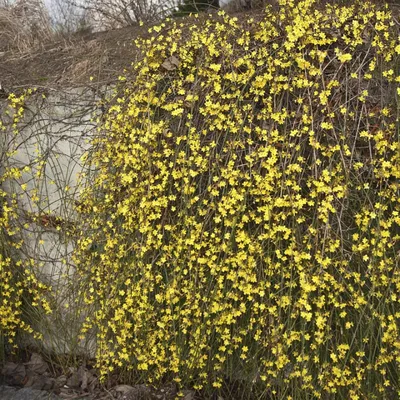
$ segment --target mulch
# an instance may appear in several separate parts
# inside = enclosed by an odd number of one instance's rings
[[[118,384],[114,381],[114,385],[101,385],[96,369],[88,365],[84,365],[77,367],[69,367],[65,369],[55,368],[43,359],[39,353],[32,353],[28,362],[6,362],[1,370],[0,379],[0,398],[12,400],[36,399],[41,400],[59,400],[64,399],[75,400],[79,399],[94,400],[173,400],[177,393],[176,388],[171,385],[156,388],[145,384],[132,385]],[[187,390],[184,394],[183,400],[195,400],[195,395],[194,391]]]

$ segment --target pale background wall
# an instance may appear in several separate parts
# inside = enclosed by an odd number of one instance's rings
[[[51,91],[44,100],[41,93],[35,95],[28,101],[24,123],[26,126],[16,135],[9,131],[0,144],[0,152],[16,148],[16,153],[0,168],[33,166],[32,171],[23,173],[21,179],[3,184],[7,192],[18,194],[21,219],[18,223],[22,226],[22,235],[24,242],[22,256],[34,259],[38,274],[42,280],[52,286],[55,302],[53,315],[46,317],[40,316],[41,331],[45,333],[44,345],[47,349],[64,354],[86,345],[77,339],[79,322],[83,316],[79,314],[73,276],[74,268],[71,258],[73,244],[65,234],[64,229],[59,229],[48,222],[50,217],[58,217],[73,224],[79,224],[74,209],[74,203],[80,194],[77,186],[79,173],[89,171],[87,165],[81,161],[82,154],[90,147],[89,140],[96,132],[96,126],[93,120],[97,102],[100,98],[99,94],[88,88],[76,88],[63,91]],[[42,175],[36,175],[40,168],[40,160],[43,160]],[[35,223],[31,219],[34,215],[39,216],[39,221]],[[102,94],[110,89],[102,88]],[[93,353],[93,344],[90,349],[89,353]],[[20,187],[25,184],[25,191]]]

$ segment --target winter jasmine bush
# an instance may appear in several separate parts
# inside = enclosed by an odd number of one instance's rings
[[[17,334],[22,332],[35,339],[41,339],[42,333],[32,327],[31,320],[33,310],[45,313],[51,313],[50,305],[46,297],[49,288],[38,278],[35,267],[35,260],[22,255],[21,250],[25,244],[21,232],[20,218],[19,195],[14,192],[10,193],[6,188],[10,182],[19,184],[24,191],[26,185],[21,180],[22,175],[30,170],[28,166],[21,168],[10,165],[9,160],[15,153],[16,138],[19,134],[19,129],[24,116],[24,104],[33,91],[29,90],[19,95],[10,94],[2,110],[0,122],[0,164],[0,208],[0,333],[2,352],[7,344],[14,350],[17,349]],[[5,355],[3,353],[0,361],[3,361]]]
[[[95,180],[81,192],[80,210],[87,224],[81,231],[75,255],[82,296],[96,310],[86,320],[82,335],[94,328],[97,335],[97,363],[104,377],[118,370],[138,371],[144,381],[156,383],[166,379],[207,392],[222,390],[228,379],[246,381],[248,397],[286,399],[325,398],[370,399],[400,395],[399,372],[400,355],[399,188],[400,164],[399,117],[399,30],[388,8],[360,2],[347,6],[318,6],[311,0],[300,1],[282,0],[278,13],[267,7],[262,18],[240,21],[221,12],[213,18],[194,17],[184,22],[167,22],[151,29],[152,37],[135,42],[143,55],[133,66],[133,73],[121,79],[119,90],[99,124],[99,136],[93,142],[93,165],[99,170]]]

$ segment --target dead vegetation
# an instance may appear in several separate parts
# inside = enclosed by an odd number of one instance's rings
[[[52,36],[52,30],[49,16],[43,4],[40,0],[19,0],[13,4],[3,3],[0,7],[0,52],[13,50],[22,53],[36,49],[50,40]]]
[[[43,87],[47,88],[64,87],[74,87],[89,84],[91,76],[97,85],[114,81],[135,59],[133,41],[137,36],[146,32],[146,28],[134,27],[128,27],[112,31],[94,33],[83,35],[73,35],[68,38],[62,38],[54,39],[43,45],[25,52],[10,50],[3,52],[0,58],[0,83],[7,92],[16,91],[28,87]]]

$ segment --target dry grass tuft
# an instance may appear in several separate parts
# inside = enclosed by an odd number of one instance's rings
[[[38,1],[20,0],[13,5],[0,7],[0,51],[16,51],[22,53],[28,52],[42,46],[51,39],[53,34],[51,28],[49,16],[43,5]]]

